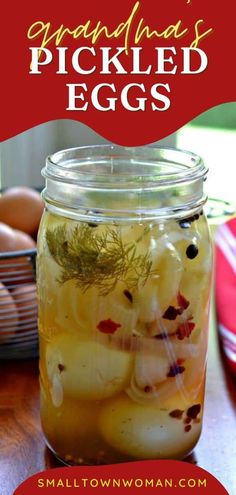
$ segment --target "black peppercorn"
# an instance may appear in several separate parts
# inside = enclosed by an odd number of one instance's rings
[[[183,229],[185,229],[190,228],[191,224],[189,221],[185,220],[181,220],[179,223],[180,227]]]
[[[200,216],[201,212],[198,214],[196,214],[190,217],[185,218],[179,221],[179,224],[182,229],[186,229],[191,227],[191,225],[193,222],[198,220]]]
[[[197,246],[194,244],[192,244],[188,246],[186,250],[186,254],[189,259],[193,259],[197,256],[199,251]]]
[[[88,223],[88,226],[92,228],[97,228],[98,226],[98,224],[92,223]]]
[[[131,293],[127,290],[124,290],[123,293],[130,302],[131,304],[133,301],[133,297]]]

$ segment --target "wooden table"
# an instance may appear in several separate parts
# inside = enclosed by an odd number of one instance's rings
[[[12,495],[16,487],[24,480],[32,474],[49,467],[55,467],[58,463],[46,448],[40,427],[39,412],[38,365],[36,360],[20,362],[0,362],[0,495]],[[214,319],[212,319],[209,352],[209,359],[204,426],[201,438],[194,452],[188,460],[204,468],[217,477],[222,483],[231,495],[236,495],[236,383],[222,361],[215,329]]]

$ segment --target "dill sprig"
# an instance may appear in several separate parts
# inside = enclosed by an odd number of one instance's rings
[[[66,223],[46,231],[46,239],[49,251],[53,259],[61,268],[61,272],[58,281],[61,285],[70,280],[75,280],[78,287],[84,292],[93,286],[97,287],[100,295],[106,295],[114,289],[118,281],[124,282],[127,288],[134,290],[145,284],[151,271],[152,264],[149,253],[143,254],[137,254],[137,249],[136,242],[123,242],[120,229],[116,229],[108,227],[101,233],[86,224],[77,225],[73,230],[67,230]]]

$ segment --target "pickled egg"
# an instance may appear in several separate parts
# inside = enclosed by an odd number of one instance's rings
[[[46,274],[46,278],[51,272],[53,275],[53,280],[49,281],[47,287],[52,286],[52,297],[57,295],[55,303],[56,311],[55,319],[56,323],[66,330],[80,332],[89,337],[97,333],[96,324],[96,314],[99,303],[99,299],[98,293],[95,287],[91,288],[84,293],[77,287],[75,281],[71,280],[65,283],[58,288],[58,282],[57,282],[59,270],[54,261],[48,258],[46,262],[48,267],[50,267],[50,271]]]
[[[37,231],[44,208],[44,203],[39,193],[31,188],[18,186],[7,189],[0,198],[0,220],[15,229],[21,230],[33,236]]]
[[[135,361],[135,367],[134,369],[136,381],[138,387],[145,389],[146,385],[151,387],[161,382],[166,380],[167,378],[168,371],[170,367],[169,360],[165,357],[154,354],[150,354],[142,352],[137,353]]]
[[[182,458],[190,452],[198,440],[201,430],[201,423],[194,423],[185,431],[186,426],[182,420],[171,417],[168,410],[148,405],[144,406],[134,403],[128,398],[123,396],[114,399],[110,399],[102,408],[99,418],[100,431],[104,439],[114,448],[123,454],[130,456],[135,459],[176,458]],[[172,408],[175,409],[174,403]]]
[[[90,400],[91,399],[104,399],[116,394],[125,388],[129,380],[131,372],[133,357],[131,353],[109,348],[95,341],[87,341],[82,339],[71,333],[59,333],[48,345],[46,351],[46,363],[48,378],[51,383],[51,392],[54,397],[54,402],[60,402],[60,395],[61,393],[59,383],[61,383],[64,394],[72,397]]]
[[[134,303],[137,307],[139,311],[139,321],[141,322],[150,323],[161,317],[166,308],[170,305],[172,300],[178,292],[180,282],[183,269],[182,266],[182,261],[176,249],[169,243],[167,238],[165,248],[163,253],[158,258],[158,248],[156,248],[157,253],[156,256],[158,261],[153,265],[155,269],[155,273],[136,296],[134,300]]]
[[[70,329],[79,327],[80,331],[89,336],[92,338],[99,332],[97,326],[100,321],[111,319],[119,324],[119,328],[117,332],[118,336],[131,335],[136,326],[137,318],[137,310],[133,309],[132,305],[127,299],[124,294],[124,285],[118,283],[114,291],[106,296],[100,297],[96,287],[90,288],[85,292],[78,288],[74,280],[70,280],[63,284],[58,291],[57,302],[57,307],[56,322],[62,327],[66,329],[70,321]],[[51,262],[49,274],[55,272],[53,264]],[[46,261],[49,267],[50,259]],[[58,278],[55,273],[55,278]]]

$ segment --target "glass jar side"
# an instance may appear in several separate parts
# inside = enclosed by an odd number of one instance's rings
[[[41,408],[43,429],[49,444],[58,457],[68,464],[89,464],[122,462],[128,460],[156,458],[183,458],[192,450],[201,432],[206,364],[207,332],[211,270],[211,247],[207,223],[201,208],[196,208],[194,213],[174,218],[123,222],[104,217],[102,221],[81,221],[47,211],[42,220],[39,237],[38,274],[39,308],[39,325],[41,348]]]

